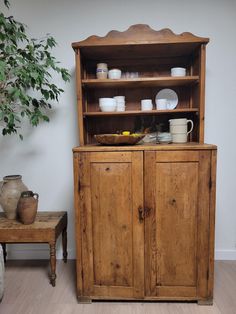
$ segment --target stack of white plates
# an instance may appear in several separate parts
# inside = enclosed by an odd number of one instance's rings
[[[158,133],[157,137],[157,141],[160,143],[170,143],[172,142],[172,138],[171,133],[165,132],[160,133],[162,132]]]

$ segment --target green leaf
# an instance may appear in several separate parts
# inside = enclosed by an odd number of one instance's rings
[[[49,122],[50,120],[48,116],[44,115],[42,117],[44,121]]]
[[[10,4],[8,0],[4,0],[5,7],[6,6],[9,10]]]
[[[26,26],[22,23],[16,21],[13,16],[7,17],[0,11],[0,52],[1,56],[0,63],[0,83],[1,88],[0,103],[0,117],[3,135],[12,134],[16,133],[21,127],[22,118],[27,119],[33,126],[37,126],[40,122],[45,121],[49,122],[48,112],[52,107],[49,101],[54,100],[58,101],[63,89],[59,88],[54,82],[54,77],[53,72],[57,73],[66,82],[70,80],[70,75],[68,70],[60,67],[58,62],[51,52],[52,48],[56,45],[55,39],[47,34],[46,38],[39,39],[30,38],[26,33]],[[9,6],[9,0],[4,0],[5,5]]]

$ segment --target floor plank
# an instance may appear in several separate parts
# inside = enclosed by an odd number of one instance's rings
[[[94,302],[91,304],[78,304],[77,301],[75,287],[75,262],[70,259],[66,265],[61,261],[57,261],[57,279],[55,289],[50,285],[48,277],[49,267],[48,261],[28,261],[8,261],[6,266],[5,287],[5,292],[4,297],[0,306],[0,314],[7,314],[78,314],[158,314],[236,314],[236,261],[217,261],[215,267],[215,278],[214,301],[213,306],[199,306],[195,303],[169,302],[144,302]]]

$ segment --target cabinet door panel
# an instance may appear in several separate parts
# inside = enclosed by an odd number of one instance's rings
[[[207,294],[205,287],[207,286],[208,244],[208,238],[207,229],[209,225],[209,191],[210,169],[210,152],[199,152],[184,151],[180,152],[145,152],[145,206],[148,210],[148,214],[145,220],[145,293],[147,296],[166,297],[170,296],[177,297],[196,297],[202,290],[201,297],[206,298]]]
[[[91,186],[92,210],[93,229],[94,265],[94,283],[97,285],[132,286],[132,266],[133,262],[132,249],[132,205],[131,201],[132,197],[132,192],[130,188],[132,184],[131,179],[132,163],[115,163],[111,165],[108,163],[93,163],[91,166]]]
[[[79,205],[81,213],[82,227],[82,255],[83,277],[83,296],[103,296],[109,298],[115,298],[124,297],[131,298],[135,297],[140,298],[144,295],[143,289],[144,285],[144,248],[143,225],[138,219],[138,208],[143,205],[143,156],[142,152],[134,152],[127,154],[122,154],[122,158],[119,159],[119,153],[106,153],[80,153],[80,192]]]
[[[156,222],[157,226],[156,230],[157,248],[160,258],[157,259],[157,268],[159,269],[157,281],[157,285],[168,286],[192,286],[196,285],[196,246],[197,226],[196,221],[197,207],[198,173],[198,164],[195,162],[176,162],[172,163],[156,163]]]

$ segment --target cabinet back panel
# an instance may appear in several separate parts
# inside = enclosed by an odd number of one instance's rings
[[[115,116],[93,117],[87,117],[86,129],[85,131],[88,136],[87,139],[87,143],[97,143],[93,136],[96,134],[108,134],[115,133],[118,131],[122,131],[127,130],[133,132],[142,132],[146,129],[149,128],[151,132],[157,131],[157,125],[161,126],[161,131],[166,132],[169,130],[169,119],[178,118],[185,118],[193,120],[194,124],[194,136],[189,137],[196,142],[198,134],[197,130],[198,126],[198,117],[193,113],[173,113],[175,112],[169,114],[144,116]]]
[[[133,110],[141,110],[141,99],[152,99],[154,109],[156,109],[155,99],[158,92],[163,88],[159,86],[153,88],[154,87],[138,88],[139,89],[131,88],[118,88],[100,89],[96,89],[87,92],[87,112],[96,112],[100,111],[99,106],[99,98],[108,97],[112,97],[120,95],[124,95],[126,102],[126,111]],[[180,86],[182,87],[171,87],[171,89],[175,91],[178,97],[178,103],[176,109],[186,108],[190,108],[190,91],[188,87]]]
[[[139,77],[147,77],[166,76],[170,75],[170,71],[172,67],[183,67],[187,68],[187,76],[190,72],[190,69],[192,64],[192,60],[191,56],[187,57],[165,58],[155,58],[145,59],[137,58],[136,59],[134,55],[132,59],[114,59],[92,60],[87,60],[85,66],[86,71],[84,73],[84,77],[82,78],[92,79],[96,78],[96,68],[98,63],[103,62],[107,64],[109,69],[115,68],[119,68],[122,72],[122,77],[126,77],[130,75],[130,74],[138,71]]]
[[[93,236],[94,258],[94,285],[119,286],[132,286],[132,280],[133,276],[132,271],[132,215],[131,200],[132,196],[131,189],[132,184],[131,179],[131,163],[91,163],[91,197],[93,212]]]
[[[156,163],[156,219],[157,225],[156,234],[158,255],[157,262],[157,267],[159,275],[157,278],[157,286],[196,286],[196,251],[197,229],[196,223],[197,207],[198,185],[198,162],[184,162],[162,163]]]

